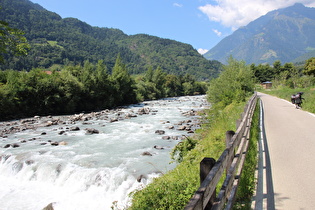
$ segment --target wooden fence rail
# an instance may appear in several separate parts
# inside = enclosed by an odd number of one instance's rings
[[[236,132],[232,131],[226,131],[226,148],[216,162],[213,158],[204,158],[200,164],[200,186],[185,208],[185,210],[218,209],[232,209],[235,199],[236,193],[241,175],[247,151],[251,123],[257,100],[257,94],[255,93],[246,105],[242,114],[241,120],[237,120],[237,128]],[[219,181],[224,174],[225,170],[225,179],[220,191],[216,195],[216,189]]]

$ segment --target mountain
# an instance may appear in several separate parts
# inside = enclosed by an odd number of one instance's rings
[[[26,57],[14,57],[6,54],[7,63],[0,65],[0,69],[29,70],[33,68],[48,68],[52,66],[56,66],[72,64],[82,64],[86,59],[95,64],[99,60],[104,60],[109,70],[111,70],[119,53],[122,59],[131,73],[138,74],[148,70],[149,65],[156,69],[159,65],[166,73],[179,75],[188,73],[195,76],[198,80],[205,80],[217,76],[221,68],[221,63],[207,60],[194,49],[191,45],[171,40],[143,34],[129,36],[119,29],[94,27],[91,26],[86,23],[74,18],[62,18],[57,14],[49,11],[37,4],[35,4],[28,0],[0,0],[0,19],[8,23],[10,27],[17,28],[25,32],[25,36],[30,44],[32,48]]]
[[[236,60],[243,60],[249,64],[253,63],[257,64],[262,63],[266,63],[273,64],[274,61],[279,60],[283,63],[290,62],[299,57],[305,54],[315,50],[315,8],[308,8],[301,4],[295,4],[293,6],[269,12],[265,15],[253,21],[246,26],[238,29],[231,35],[225,38],[204,55],[207,59],[214,59],[226,64],[228,56],[232,55]]]

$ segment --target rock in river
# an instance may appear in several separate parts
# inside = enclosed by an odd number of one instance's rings
[[[155,133],[161,135],[165,134],[165,131],[163,130],[156,130]]]
[[[142,156],[151,156],[153,155],[149,152],[144,152],[143,151]]]
[[[87,136],[88,135],[95,134],[99,134],[99,131],[93,128],[87,128],[86,131]]]

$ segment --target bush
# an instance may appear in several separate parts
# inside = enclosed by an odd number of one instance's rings
[[[185,157],[190,150],[194,149],[198,141],[191,138],[187,137],[186,139],[176,145],[174,149],[172,150],[171,155],[172,159],[179,163],[182,162],[183,158]]]

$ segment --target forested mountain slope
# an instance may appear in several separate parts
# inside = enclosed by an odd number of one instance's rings
[[[129,36],[118,29],[93,27],[75,18],[61,18],[58,14],[48,11],[39,5],[35,4],[28,0],[0,0],[0,20],[8,22],[10,26],[24,31],[27,38],[31,46],[31,50],[26,57],[14,57],[7,55],[5,64],[1,64],[0,69],[29,70],[37,67],[48,68],[54,65],[81,64],[86,60],[95,63],[99,60],[104,60],[110,71],[114,64],[118,54],[119,54],[131,73],[136,74],[141,73],[147,70],[150,65],[155,69],[158,65],[167,73],[177,74],[176,75],[189,73],[196,76],[197,79],[204,80],[217,76],[221,66],[220,62],[207,60],[196,51],[191,45],[182,43],[176,41],[143,34]]]
[[[274,61],[279,60],[283,63],[290,62],[297,58],[315,50],[315,8],[308,8],[301,4],[294,4],[296,5],[286,8],[272,11],[250,23],[248,25],[237,30],[231,35],[225,38],[204,55],[207,59],[216,59],[223,63],[225,63],[230,55],[239,60],[245,60],[248,64],[255,63],[267,63],[272,64]]]

